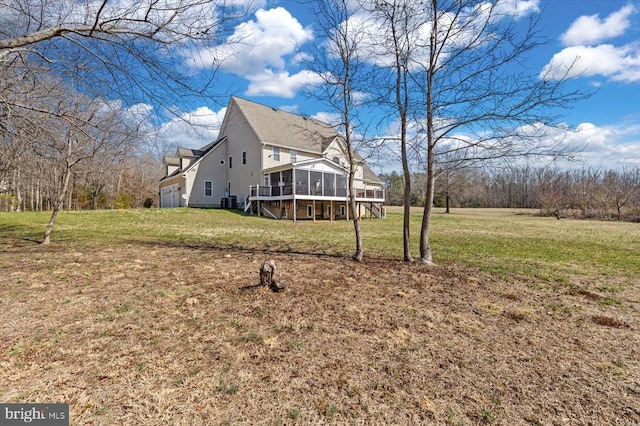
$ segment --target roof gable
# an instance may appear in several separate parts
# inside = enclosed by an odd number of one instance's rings
[[[363,171],[363,176],[364,180],[377,183],[382,183],[382,181],[373,170],[369,167],[367,163],[358,152],[355,152],[355,160],[357,164],[362,167]],[[347,155],[346,151],[345,142],[342,137],[336,137],[327,143],[323,150],[324,154],[331,147],[335,147],[338,151],[342,152],[345,156]]]

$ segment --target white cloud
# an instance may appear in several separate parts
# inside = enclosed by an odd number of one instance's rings
[[[312,30],[305,27],[282,6],[267,10],[259,9],[255,14],[255,19],[239,24],[223,45],[195,52],[184,53],[188,56],[188,64],[195,68],[207,68],[219,65],[221,69],[247,79],[249,84],[245,95],[250,96],[275,96],[292,99],[302,87],[319,83],[319,77],[306,69],[293,74],[287,67],[298,64],[306,57],[298,52],[300,46],[314,39]]]
[[[603,19],[596,15],[581,16],[573,22],[569,28],[561,37],[561,41],[566,47],[554,55],[551,60],[543,69],[540,74],[541,79],[557,79],[583,77],[604,76],[613,81],[628,83],[635,83],[640,82],[640,43],[634,42],[619,46],[610,43],[604,44],[598,44],[607,39],[622,36],[631,25],[630,17],[637,11],[630,3]]]
[[[640,124],[635,117],[630,117],[628,121],[602,126],[587,122],[581,123],[573,128],[567,125],[563,125],[556,127],[549,127],[541,124],[520,128],[522,134],[539,138],[537,145],[541,147],[552,147],[556,150],[574,154],[576,161],[570,162],[563,160],[558,160],[559,165],[565,167],[578,167],[582,166],[605,169],[616,169],[624,166],[633,167],[640,166]],[[400,164],[399,153],[399,142],[393,139],[397,136],[396,123],[392,123],[387,137],[388,143],[378,152],[380,164],[384,164],[384,171],[398,170]],[[449,139],[441,140],[438,146],[438,151],[442,152],[448,149],[462,148],[477,141],[477,136],[465,133],[457,133],[451,135]],[[418,156],[412,158],[411,162],[414,167],[423,163],[422,152],[418,151]],[[488,139],[483,145],[491,145],[492,141]]]
[[[497,3],[498,10],[505,12],[517,17],[524,17],[529,15],[540,11],[539,6],[539,0],[527,0],[523,1],[517,0],[502,0]]]
[[[158,135],[165,142],[167,146],[191,148],[197,149],[217,139],[218,134],[226,111],[226,107],[217,112],[211,110],[209,107],[199,107],[192,111],[186,112],[161,125],[158,131]]]
[[[583,76],[587,77],[600,75],[608,77],[612,80],[629,83],[640,82],[640,46],[636,44],[631,44],[619,47],[608,44],[603,44],[596,46],[574,46],[568,47],[555,54],[547,65],[542,70],[540,77],[546,79],[573,78]]]
[[[584,149],[578,158],[587,166],[598,168],[614,169],[624,166],[636,167],[640,165],[640,124],[619,124],[599,127],[591,123],[582,123],[571,133],[567,137],[567,143],[582,144]]]
[[[567,46],[572,46],[599,43],[607,39],[622,35],[631,23],[629,17],[635,12],[635,8],[629,4],[614,12],[604,19],[600,19],[599,15],[582,16],[575,20],[568,29],[561,37],[563,44]]]
[[[625,165],[634,167],[640,165],[640,123],[618,123],[611,125],[601,126],[588,122],[578,124],[574,129],[567,126],[542,129],[545,135],[541,142],[542,144],[555,145],[570,152],[575,153],[577,162],[568,162],[560,161],[560,165],[571,167],[579,165],[596,168],[615,169]]]
[[[318,112],[312,116],[312,118],[324,123],[331,124],[329,125],[335,126],[339,125],[342,120],[341,119],[341,115],[337,113],[325,112]]]
[[[311,30],[303,27],[287,10],[281,7],[268,10],[260,9],[255,13],[255,19],[239,24],[235,29],[234,33],[228,37],[225,43],[219,46],[197,52],[193,52],[188,62],[192,67],[201,68],[207,68],[219,63],[223,70],[242,76],[252,75],[266,68],[281,70],[285,68],[286,62],[285,57],[294,54],[299,46],[313,39],[313,34]]]
[[[303,70],[294,74],[290,74],[287,71],[275,72],[270,69],[264,69],[261,73],[246,76],[250,82],[246,92],[247,96],[275,96],[285,98],[293,98],[300,89],[304,87],[321,83],[321,78],[317,74],[307,70]]]

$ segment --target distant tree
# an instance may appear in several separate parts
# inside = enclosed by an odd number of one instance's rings
[[[631,173],[624,168],[619,171],[609,170],[604,174],[602,183],[608,200],[607,205],[611,205],[615,209],[617,221],[622,220],[622,209],[631,203],[636,195],[636,189],[638,185],[638,176]]]
[[[537,189],[537,199],[543,214],[548,215],[552,215],[559,220],[565,216],[565,212],[572,206],[572,186],[570,180],[570,174],[567,172],[563,172],[553,169],[544,169],[542,172],[542,178]]]
[[[404,201],[403,194],[404,183],[403,176],[394,171],[389,174],[383,174],[379,175],[385,186],[386,204],[389,205],[398,206],[402,205]]]

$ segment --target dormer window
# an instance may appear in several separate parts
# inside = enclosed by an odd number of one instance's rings
[[[340,165],[340,158],[336,156],[332,158],[332,161],[337,164]]]

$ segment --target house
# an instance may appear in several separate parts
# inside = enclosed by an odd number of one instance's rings
[[[348,163],[346,159],[343,139],[329,124],[236,97],[231,97],[217,140],[199,149],[178,148],[174,156],[164,156],[165,176],[160,182],[160,207],[203,207],[242,208],[246,212],[278,219],[348,219]],[[362,216],[383,217],[385,196],[382,182],[359,156],[354,182],[358,212]]]

